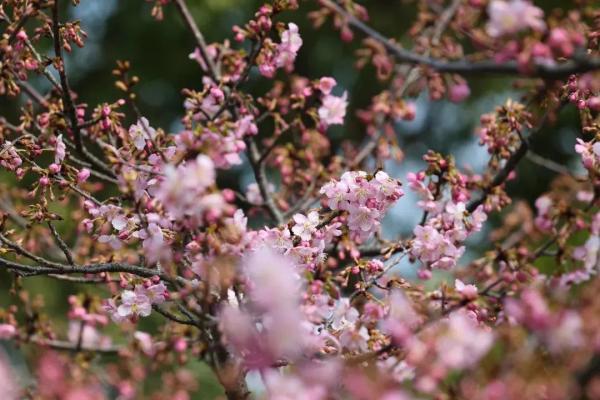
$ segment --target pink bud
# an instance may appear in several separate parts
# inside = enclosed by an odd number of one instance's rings
[[[414,103],[411,102],[406,105],[404,112],[403,119],[409,121],[414,120],[414,119],[416,115],[416,107]]]
[[[344,28],[343,26],[340,34],[342,41],[346,42],[350,42],[352,41],[354,36],[352,30],[347,26],[349,25],[344,25]]]
[[[26,41],[28,38],[27,34],[24,30],[20,30],[15,37],[21,41]]]
[[[557,51],[562,55],[568,57],[572,55],[574,51],[574,47],[571,42],[568,33],[565,29],[561,28],[554,28],[550,33],[548,42],[550,47]]]
[[[224,99],[224,95],[223,91],[220,88],[214,87],[210,89],[210,95],[218,102],[222,102]]]
[[[337,83],[335,79],[330,77],[322,77],[319,82],[318,89],[325,95],[329,95],[333,87],[335,87]]]
[[[82,183],[86,181],[89,178],[90,174],[90,170],[86,168],[84,168],[80,170],[77,175],[77,179],[78,183]]]
[[[457,84],[450,87],[448,96],[449,100],[455,103],[459,103],[463,101],[469,97],[471,92],[469,86],[465,81],[461,83]]]
[[[48,186],[50,183],[50,181],[48,177],[46,176],[42,176],[44,177],[40,178],[39,183],[42,186]]]
[[[231,203],[232,202],[235,200],[235,192],[230,189],[224,189],[222,192],[223,197],[225,200],[226,201]]]
[[[419,269],[417,272],[417,277],[422,280],[427,280],[431,279],[432,275],[431,271],[430,271],[426,269]]]
[[[187,348],[187,344],[186,340],[182,338],[177,338],[174,344],[174,350],[180,353],[186,350]]]
[[[61,169],[61,166],[55,163],[51,163],[48,168],[50,172],[50,173],[55,174],[59,173]]]
[[[591,109],[593,111],[600,112],[600,96],[595,96],[597,97],[592,97],[587,100],[587,107]]]

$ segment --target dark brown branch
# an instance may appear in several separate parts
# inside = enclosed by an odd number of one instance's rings
[[[481,197],[473,201],[467,205],[467,211],[472,212],[476,210],[480,205],[484,203],[495,188],[503,184],[507,179],[512,171],[515,170],[520,161],[527,155],[529,148],[529,144],[528,142],[531,137],[539,133],[545,126],[550,114],[549,110],[543,116],[536,130],[529,135],[529,138],[525,138],[521,136],[521,143],[517,150],[516,150],[506,162],[504,166],[493,179],[492,182],[483,189],[483,193]],[[559,111],[565,104],[563,101],[558,107],[556,111]]]
[[[158,270],[132,265],[119,263],[115,262],[111,263],[98,263],[79,266],[81,265],[70,266],[56,263],[52,263],[53,267],[42,265],[27,265],[14,262],[0,257],[0,266],[12,270],[20,272],[22,276],[28,277],[49,275],[54,274],[96,274],[105,272],[112,273],[117,273],[121,272],[147,278],[158,276],[164,281],[174,286],[176,282],[183,283],[187,282],[184,278],[178,277],[174,278]]]
[[[78,343],[73,343],[68,341],[56,340],[45,339],[41,338],[33,337],[30,343],[41,346],[46,346],[56,350],[70,351],[77,352],[83,351],[104,354],[115,354],[119,352],[123,347],[113,345],[109,346],[92,346],[82,345],[78,346]]]
[[[57,244],[62,251],[69,265],[75,265],[73,258],[72,253],[70,249],[61,237],[54,225],[51,221],[48,221],[48,226]]]
[[[522,140],[518,149],[512,154],[503,167],[494,178],[490,184],[485,187],[482,196],[468,204],[467,209],[470,213],[476,210],[480,205],[484,203],[495,188],[503,184],[514,169],[527,153],[529,146],[527,140]]]
[[[165,309],[160,307],[157,305],[153,305],[153,309],[160,314],[171,321],[186,325],[189,325],[198,327],[200,323],[198,321],[190,319],[185,319],[176,315],[173,313]]]

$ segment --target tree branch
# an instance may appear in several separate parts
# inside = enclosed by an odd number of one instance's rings
[[[189,9],[185,0],[175,0],[174,2],[186,25],[193,34],[199,49],[200,54],[207,68],[207,72],[216,84],[220,81],[220,73],[215,64],[213,59],[208,55],[208,47],[204,37],[197,25]]]
[[[83,142],[81,131],[79,126],[75,107],[72,96],[70,87],[66,73],[60,40],[60,33],[58,9],[59,5],[59,0],[55,0],[52,9],[52,25],[54,49],[55,55],[58,59],[59,64],[57,68],[59,75],[62,95],[63,105],[70,124],[71,130],[75,139],[75,144],[78,152],[84,156],[88,161],[98,168],[112,177],[114,177],[113,171],[101,161],[88,151]]]
[[[549,79],[557,79],[566,77],[573,74],[586,72],[600,69],[600,58],[583,56],[563,63],[551,65],[541,62],[533,64],[530,72],[523,72],[516,61],[500,63],[493,61],[445,61],[414,53],[401,47],[379,32],[364,23],[349,13],[333,0],[320,0],[321,4],[340,15],[352,26],[380,43],[400,62],[412,64],[424,65],[443,73],[456,73],[465,75],[486,74],[511,74],[524,75]]]

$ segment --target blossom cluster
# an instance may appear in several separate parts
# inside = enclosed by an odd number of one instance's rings
[[[136,284],[133,290],[124,290],[120,295],[120,304],[113,299],[106,301],[105,309],[110,315],[114,322],[122,322],[129,319],[134,319],[140,317],[146,317],[150,315],[152,311],[152,306],[163,304],[170,295],[164,283],[157,277],[158,279],[147,280],[142,284]]]
[[[0,398],[57,399],[147,398],[185,400],[209,386],[196,375],[199,362],[209,368],[228,399],[384,399],[540,399],[600,398],[600,380],[595,375],[600,354],[600,273],[600,110],[598,9],[591,3],[566,6],[558,12],[528,0],[417,1],[415,22],[403,31],[402,43],[379,34],[365,7],[350,1],[319,0],[307,15],[317,29],[330,20],[344,42],[367,36],[356,45],[354,65],[376,78],[371,99],[363,100],[362,73],[354,77],[334,66],[332,76],[303,76],[295,61],[315,46],[288,15],[299,8],[298,0],[278,0],[260,6],[244,25],[233,27],[232,40],[208,43],[185,0],[152,0],[152,15],[159,20],[179,14],[195,41],[189,58],[199,73],[181,91],[180,118],[160,127],[165,116],[145,115],[146,92],[139,95],[134,65],[120,60],[113,71],[117,95],[107,102],[77,91],[86,80],[73,79],[68,54],[87,37],[79,22],[66,21],[60,1],[11,0],[0,8],[4,31],[0,43],[0,97],[13,103],[0,115],[0,168],[0,224],[0,268],[10,304],[0,307]],[[422,157],[426,167],[406,173],[408,186],[419,196],[415,206],[404,197],[401,183],[390,174],[426,142],[433,147],[454,149],[423,137],[402,135],[406,121],[430,117],[419,96],[426,92],[430,101],[473,102],[470,113],[480,109],[480,93],[487,85],[473,85],[471,74],[518,76],[511,97],[479,117],[473,141],[488,158],[482,167],[456,166],[460,157],[428,149]],[[543,156],[537,135],[547,130],[562,143],[564,129],[544,129],[562,118],[565,106],[579,115],[580,123],[567,130],[581,133],[569,155],[580,158],[586,173]],[[419,214],[418,223],[394,235],[382,226],[392,207]],[[31,379],[17,379],[22,372],[4,355],[4,341],[29,363]],[[522,191],[528,161],[545,170],[537,184]],[[33,276],[45,285],[27,284]]]
[[[347,221],[350,232],[358,239],[364,239],[371,235],[379,226],[387,209],[403,195],[400,182],[392,178],[383,171],[379,171],[372,176],[363,171],[351,171],[343,174],[339,180],[333,180],[322,187],[319,192],[327,198],[326,205],[333,210],[344,211],[348,213]]]

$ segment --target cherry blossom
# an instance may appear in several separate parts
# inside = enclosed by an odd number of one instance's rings
[[[295,224],[292,228],[292,232],[303,240],[308,241],[310,240],[317,227],[319,223],[319,216],[317,212],[313,211],[306,216],[302,214],[297,214],[293,217]]]
[[[543,19],[543,11],[539,8],[533,5],[527,0],[493,0],[489,3],[488,10],[490,20],[487,26],[487,31],[490,36],[496,37],[514,34],[528,28],[540,31],[545,30],[546,25]]]
[[[348,105],[347,96],[347,91],[341,96],[336,96],[328,94],[323,97],[321,106],[318,110],[319,117],[322,123],[327,126],[338,124],[343,124],[346,113],[346,109]]]
[[[144,294],[137,293],[131,290],[127,290],[122,292],[121,296],[122,304],[118,306],[117,311],[119,317],[141,316],[145,317],[150,315],[152,309],[150,299]]]

